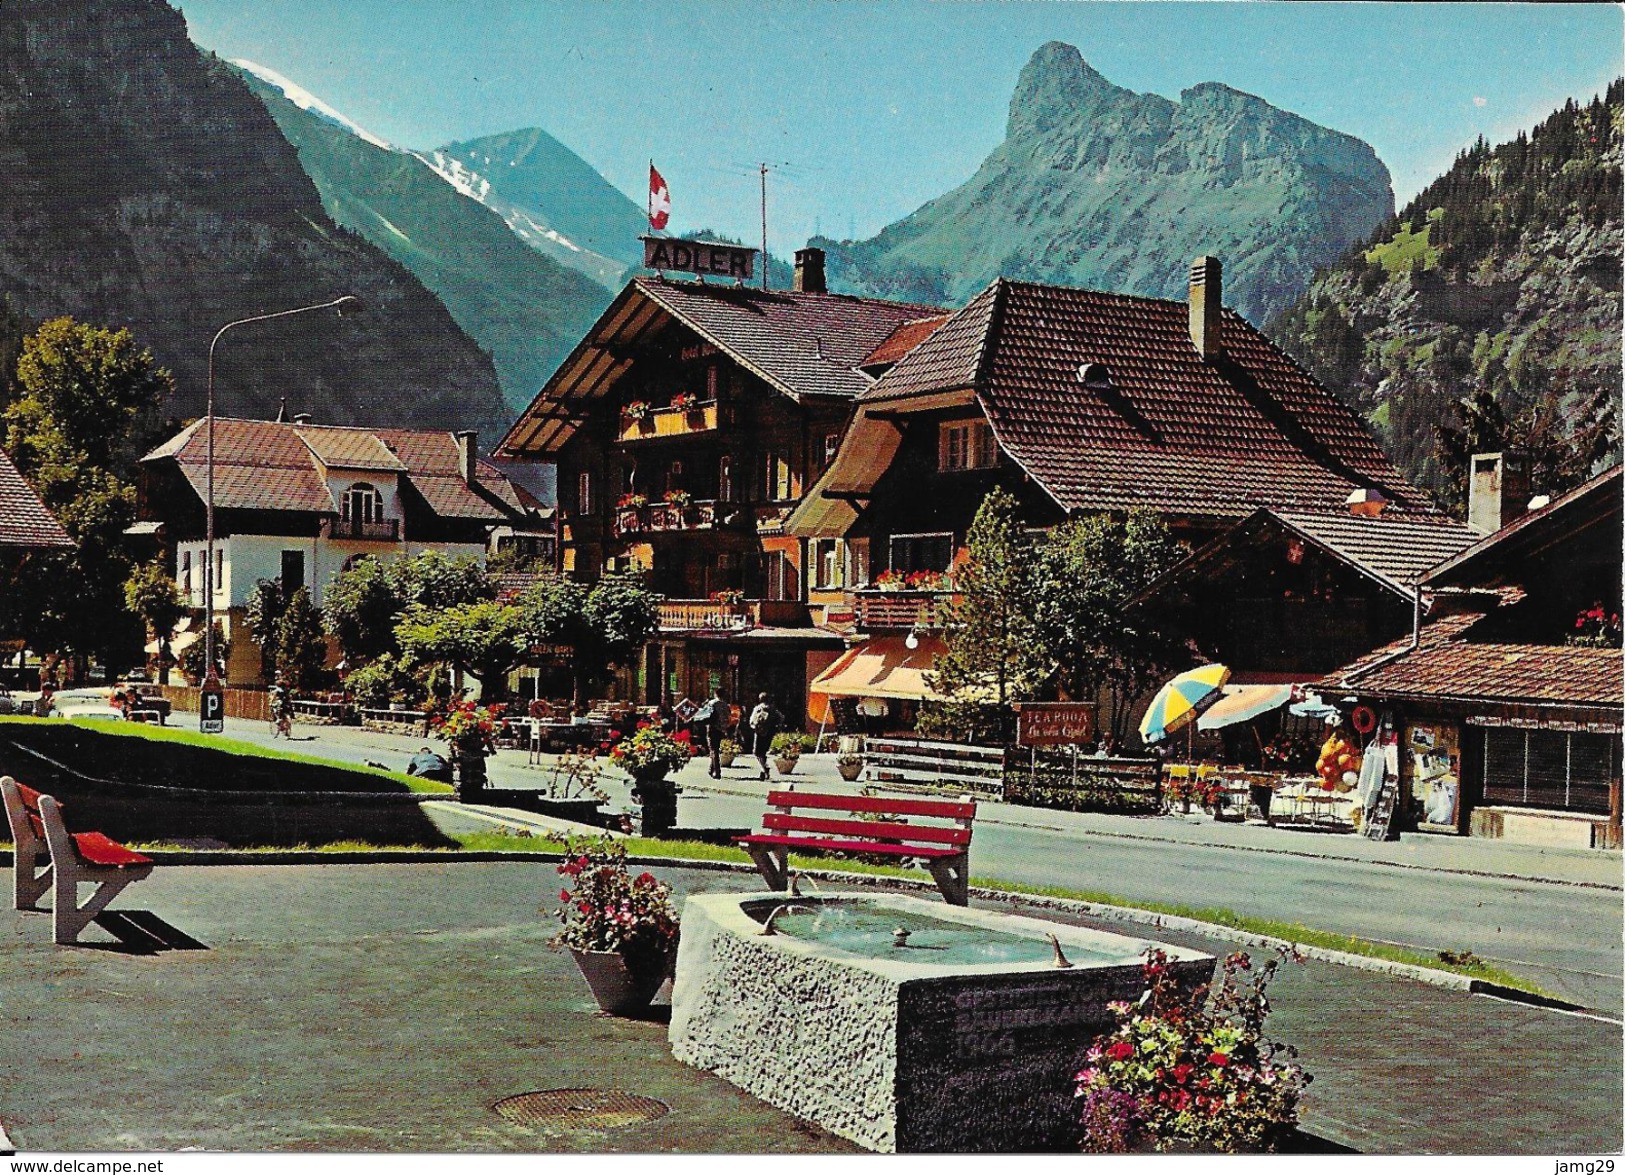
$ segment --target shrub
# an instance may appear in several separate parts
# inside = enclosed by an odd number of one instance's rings
[[[1266,1040],[1262,1028],[1270,1007],[1264,993],[1279,964],[1278,958],[1255,970],[1248,955],[1238,952],[1225,959],[1220,986],[1186,990],[1173,980],[1165,953],[1152,948],[1143,966],[1147,988],[1136,1006],[1121,1002],[1110,1005],[1119,1026],[1093,1043],[1077,1080],[1083,1150],[1118,1153],[1147,1144],[1160,1150],[1177,1144],[1228,1152],[1246,1148],[1272,1149],[1296,1126],[1299,1095],[1311,1079],[1294,1061],[1295,1049]]]

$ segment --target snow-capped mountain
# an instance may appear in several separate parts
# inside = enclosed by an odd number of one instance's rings
[[[285,98],[296,106],[321,119],[343,129],[369,143],[387,150],[395,150],[392,144],[362,127],[307,90],[278,72],[253,61],[239,58],[230,62],[241,70],[254,76],[282,93]]]

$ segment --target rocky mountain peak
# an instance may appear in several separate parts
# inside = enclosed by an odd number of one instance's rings
[[[1052,40],[1036,50],[1021,71],[1010,102],[1006,133],[1008,140],[1046,134],[1058,126],[1074,121],[1079,114],[1108,103],[1136,97],[1132,92],[1114,85],[1089,65],[1075,46]]]

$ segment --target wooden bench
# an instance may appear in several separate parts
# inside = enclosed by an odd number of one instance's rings
[[[734,838],[750,855],[770,889],[783,892],[789,887],[788,853],[793,849],[874,854],[901,859],[914,858],[925,862],[947,903],[963,906],[968,904],[968,853],[977,804],[967,796],[957,801],[875,797],[788,791],[770,791],[763,833]],[[908,823],[910,817],[946,820],[952,824]],[[865,814],[878,819],[860,819]]]
[[[82,931],[125,886],[148,877],[155,862],[98,832],[69,833],[64,825],[62,809],[54,797],[30,789],[7,775],[0,782],[14,846],[14,900],[17,910],[32,910],[47,889],[53,889],[53,941],[66,946],[75,942]],[[79,884],[92,884],[98,887],[84,906],[78,903]]]

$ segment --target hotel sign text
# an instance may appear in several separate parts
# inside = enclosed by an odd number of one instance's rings
[[[674,271],[746,281],[752,278],[757,250],[740,246],[644,236],[644,268],[662,271]]]

